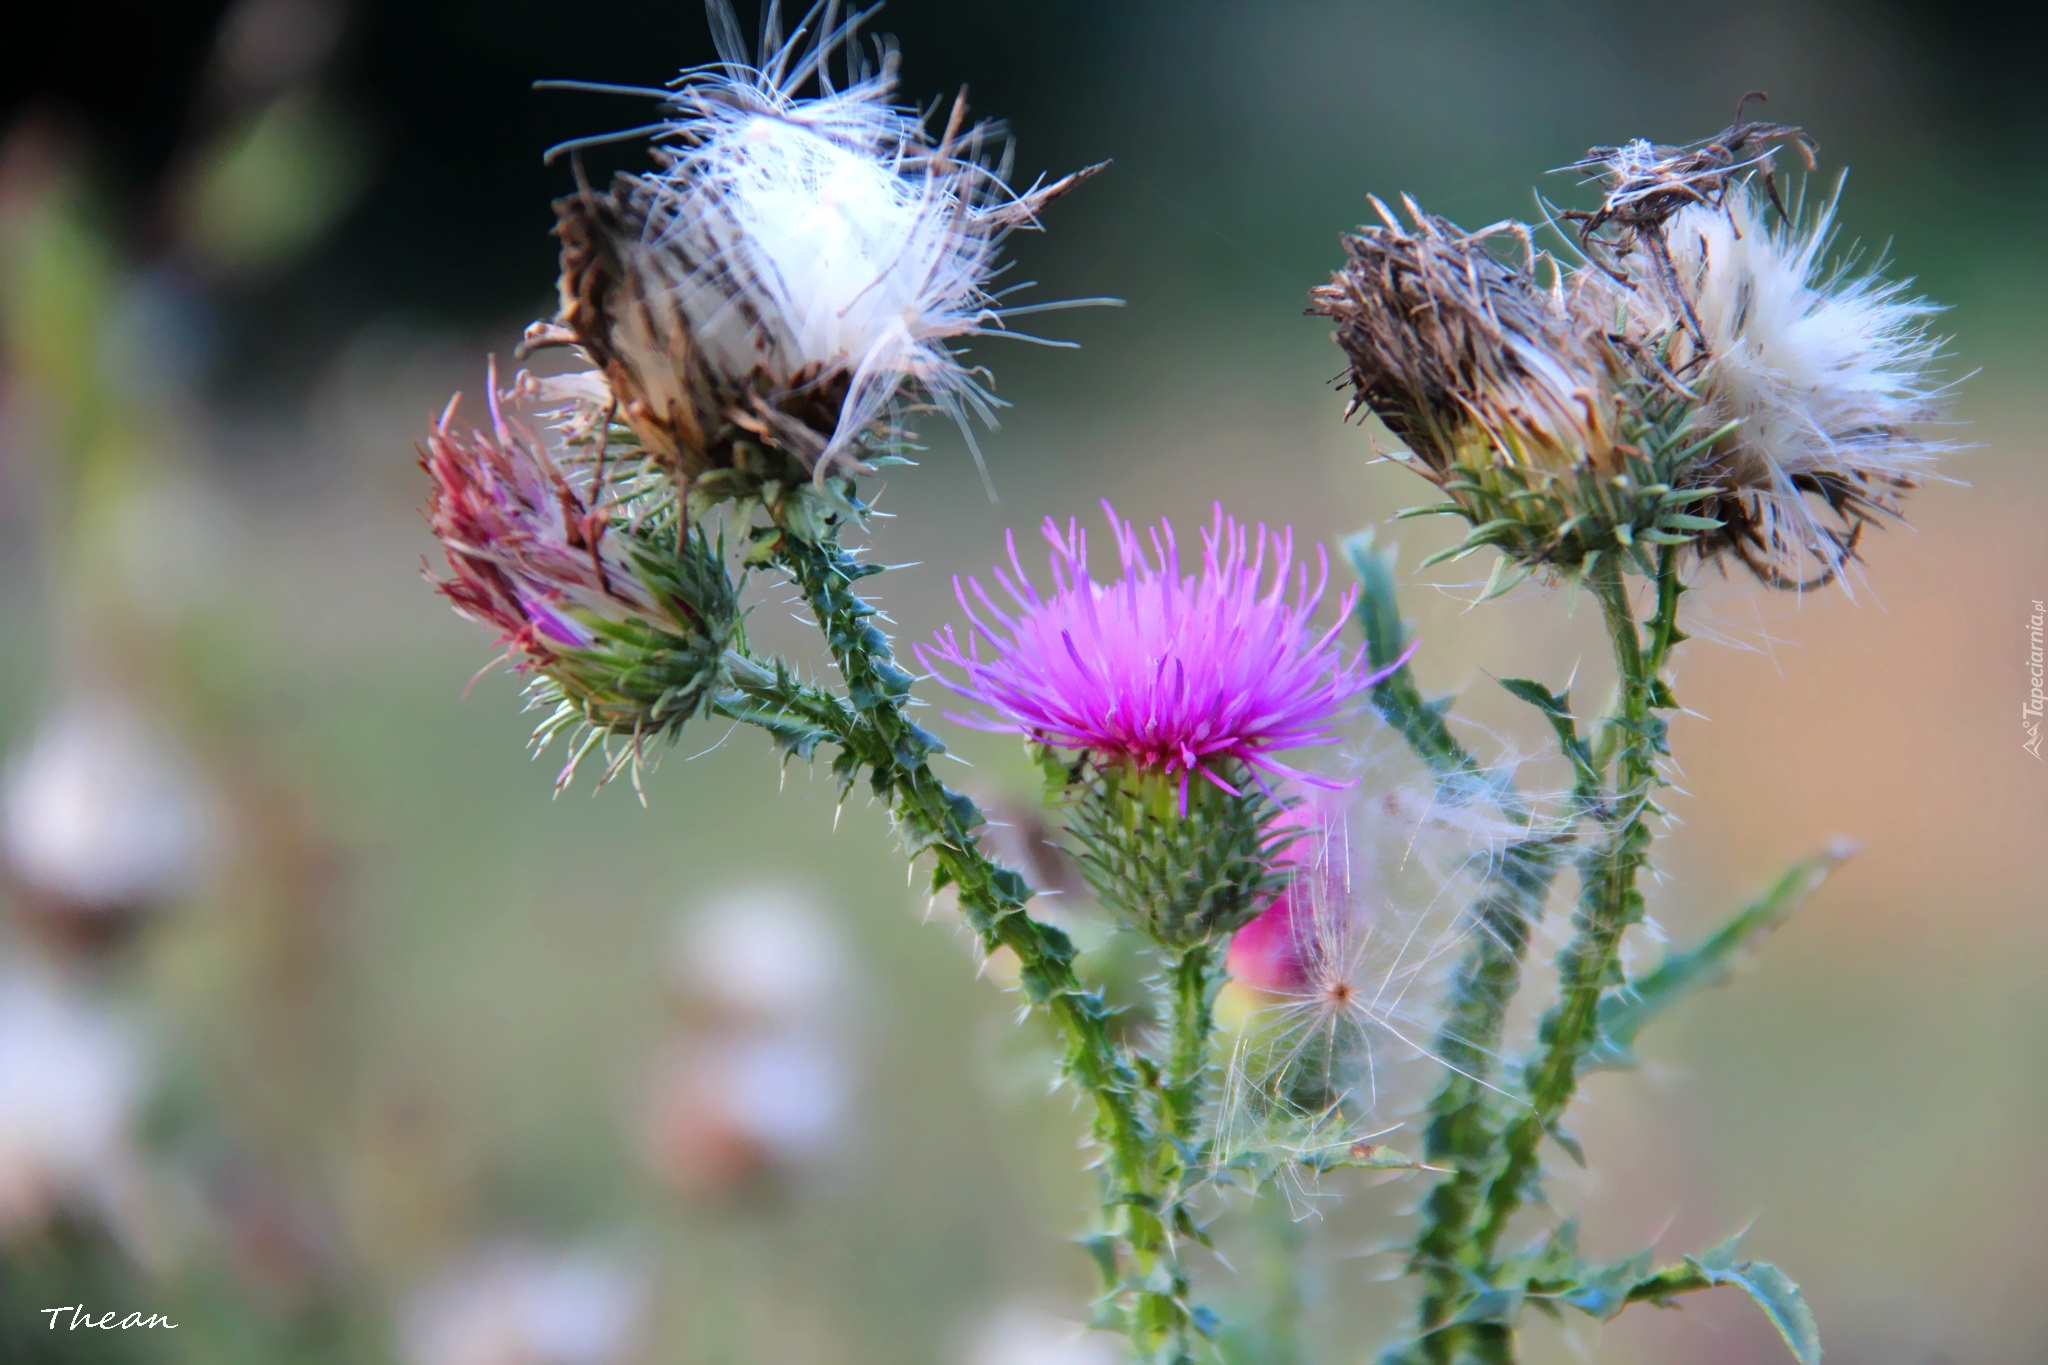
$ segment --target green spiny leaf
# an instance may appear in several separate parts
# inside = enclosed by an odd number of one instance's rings
[[[1854,846],[1845,842],[1792,865],[1768,890],[1690,950],[1670,952],[1658,967],[1611,990],[1599,1004],[1599,1035],[1583,1062],[1587,1069],[1622,1069],[1636,1065],[1635,1044],[1643,1028],[1679,1001],[1725,980],[1742,953],[1787,921],[1828,876],[1855,852]]]

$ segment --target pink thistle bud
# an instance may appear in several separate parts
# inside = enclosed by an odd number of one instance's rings
[[[462,615],[500,632],[502,642],[534,665],[545,665],[562,649],[588,648],[596,636],[576,618],[587,613],[619,620],[654,617],[654,604],[637,582],[617,540],[606,536],[607,515],[594,504],[599,493],[588,477],[573,482],[550,457],[540,436],[526,425],[507,421],[493,368],[489,398],[490,429],[462,432],[454,421],[461,395],[450,401],[421,452],[421,465],[434,481],[426,513],[452,573],[434,584]]]
[[[1232,794],[1231,766],[1326,787],[1339,784],[1298,772],[1275,758],[1278,752],[1334,742],[1337,725],[1365,691],[1392,670],[1368,671],[1361,651],[1348,654],[1337,639],[1356,594],[1344,593],[1337,622],[1321,629],[1313,621],[1328,586],[1328,557],[1318,546],[1316,580],[1295,560],[1292,532],[1245,527],[1217,508],[1203,538],[1201,571],[1183,575],[1173,530],[1165,521],[1144,540],[1105,503],[1122,561],[1123,577],[1101,584],[1089,576],[1085,533],[1072,521],[1064,532],[1049,518],[1045,525],[1055,589],[1042,597],[1023,570],[1011,536],[1010,571],[993,570],[1016,613],[999,606],[972,577],[954,587],[971,627],[965,647],[950,627],[916,652],[926,668],[958,668],[965,678],[939,677],[942,684],[997,713],[953,717],[977,728],[1016,733],[1047,746],[1088,751],[1097,759],[1179,779],[1182,812],[1193,774]]]
[[[541,674],[535,700],[552,710],[535,736],[542,743],[562,728],[629,737],[632,744],[607,768],[607,777],[629,759],[637,762],[646,736],[670,736],[708,701],[719,685],[722,655],[736,624],[736,595],[719,550],[698,530],[679,532],[675,499],[643,488],[633,476],[605,467],[601,421],[594,428],[573,390],[524,379],[511,393],[499,394],[492,369],[488,430],[457,428],[453,400],[421,449],[421,464],[433,481],[426,514],[451,570],[448,578],[430,578],[461,614],[497,632],[515,667]],[[507,399],[554,401],[560,408],[560,458],[550,448],[546,430],[507,410]],[[566,780],[588,743],[573,749]]]

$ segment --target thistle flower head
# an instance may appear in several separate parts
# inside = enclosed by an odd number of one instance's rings
[[[1753,179],[1730,189],[1721,204],[1686,207],[1670,220],[1661,245],[1672,265],[1675,294],[1641,281],[1628,295],[1636,329],[1677,335],[1671,358],[1675,373],[1699,397],[1705,429],[1726,431],[1703,456],[1691,479],[1720,495],[1703,509],[1723,522],[1725,530],[1702,545],[1709,551],[1726,548],[1766,581],[1783,586],[1812,586],[1838,575],[1853,557],[1863,528],[1897,505],[1947,446],[1925,432],[1941,415],[1941,388],[1930,375],[1944,342],[1928,326],[1938,307],[1910,293],[1906,284],[1833,258],[1835,195],[1806,212],[1798,202],[1783,216],[1772,205],[1776,192]],[[1641,272],[1645,250],[1639,247],[1624,262]]]
[[[765,449],[817,476],[864,469],[863,453],[888,440],[887,414],[900,396],[935,406],[965,426],[970,414],[992,422],[996,399],[950,344],[960,338],[1004,333],[1007,310],[991,290],[1001,240],[1088,173],[1018,192],[1008,184],[1008,156],[998,124],[965,125],[962,104],[935,139],[920,112],[895,102],[896,58],[886,50],[879,70],[857,65],[850,43],[860,16],[838,23],[835,5],[822,4],[785,40],[771,4],[756,63],[725,0],[710,0],[721,60],[654,92],[665,114],[653,131],[658,171],[619,177],[605,194],[585,189],[556,203],[562,249],[561,312],[529,333],[529,344],[574,343],[600,367],[634,436],[688,480]],[[851,81],[835,86],[827,62],[848,49]]]
[[[1217,508],[1203,538],[1201,572],[1184,575],[1170,523],[1143,535],[1105,504],[1122,563],[1122,578],[1101,584],[1090,576],[1086,538],[1078,524],[1045,523],[1055,589],[1042,596],[1024,571],[1012,536],[1009,568],[993,572],[1010,605],[999,605],[974,578],[954,584],[970,630],[964,646],[950,626],[917,655],[949,687],[994,713],[954,717],[978,728],[1022,734],[1041,749],[1052,785],[1070,808],[1068,825],[1083,873],[1102,900],[1163,944],[1183,945],[1235,930],[1263,908],[1280,885],[1275,824],[1286,803],[1269,789],[1276,776],[1326,788],[1343,784],[1297,772],[1276,756],[1286,750],[1329,743],[1359,695],[1382,677],[1336,641],[1353,598],[1346,594],[1336,623],[1320,627],[1314,617],[1327,589],[1328,559],[1319,553],[1315,575],[1295,560],[1292,533],[1243,526]],[[1070,763],[1054,750],[1080,750]]]
[[[645,739],[670,736],[704,705],[719,684],[722,653],[737,624],[736,593],[717,550],[699,530],[679,531],[675,504],[642,492],[631,476],[579,455],[554,429],[507,405],[516,399],[535,409],[555,403],[561,426],[575,431],[590,400],[574,387],[524,382],[514,393],[499,393],[493,371],[488,402],[489,428],[464,430],[456,423],[459,395],[438,420],[420,456],[433,482],[426,513],[446,558],[450,576],[432,580],[460,613],[497,632],[515,666],[540,675],[535,702],[553,708],[535,736],[541,743],[563,728],[585,732],[562,775],[565,782],[584,752],[608,735],[629,739],[605,775],[640,757]]]
[[[1238,788],[1224,773],[1233,762],[1252,772],[1334,786],[1284,765],[1278,752],[1333,742],[1339,721],[1380,677],[1337,641],[1356,591],[1344,594],[1336,621],[1324,627],[1314,619],[1327,589],[1328,561],[1319,546],[1314,574],[1296,559],[1292,533],[1244,526],[1218,508],[1203,535],[1200,572],[1183,573],[1178,542],[1168,522],[1144,534],[1105,505],[1121,561],[1122,577],[1099,583],[1090,574],[1086,533],[1075,523],[1045,522],[1054,591],[1042,596],[1024,570],[1012,535],[1009,567],[993,574],[1010,605],[999,605],[974,577],[954,584],[970,626],[965,645],[949,626],[917,654],[945,685],[995,714],[956,717],[963,722],[1179,779],[1182,794],[1193,775],[1227,792]]]

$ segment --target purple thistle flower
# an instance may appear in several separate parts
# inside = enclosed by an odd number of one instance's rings
[[[1320,632],[1311,621],[1327,590],[1328,557],[1318,545],[1316,582],[1294,558],[1293,531],[1246,527],[1217,508],[1203,536],[1202,570],[1184,576],[1172,527],[1164,521],[1144,537],[1104,502],[1121,556],[1123,576],[1101,584],[1088,575],[1086,534],[1071,520],[1064,533],[1050,517],[1045,524],[1055,591],[1041,597],[1022,568],[1013,534],[1009,535],[1010,567],[992,570],[1015,609],[1000,607],[974,578],[955,579],[956,595],[971,625],[965,649],[950,626],[916,652],[943,684],[997,714],[950,717],[975,728],[1020,734],[1049,746],[1080,749],[1145,770],[1180,776],[1183,813],[1189,776],[1198,774],[1226,792],[1239,793],[1218,768],[1234,760],[1253,771],[1331,788],[1343,784],[1297,772],[1273,757],[1280,751],[1332,742],[1336,726],[1358,696],[1401,665],[1369,672],[1361,651],[1347,655],[1337,638],[1357,592],[1344,593],[1337,622]],[[958,681],[939,671],[944,664],[965,673]]]

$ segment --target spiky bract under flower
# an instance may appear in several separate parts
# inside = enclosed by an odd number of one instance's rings
[[[1231,759],[1218,764],[1219,782],[1188,783],[1167,773],[1085,755],[1073,761],[1040,747],[1050,800],[1062,810],[1080,871],[1100,901],[1159,944],[1182,947],[1232,933],[1259,914],[1287,884],[1280,851],[1291,835],[1281,824],[1285,805],[1256,782],[1246,766]]]
[[[486,429],[461,429],[452,400],[421,451],[421,462],[433,481],[426,514],[446,557],[450,575],[433,581],[460,613],[497,632],[514,667],[537,674],[533,702],[549,711],[535,735],[537,745],[566,729],[574,735],[565,782],[585,752],[608,736],[623,739],[605,774],[641,757],[646,740],[671,736],[706,704],[721,683],[721,657],[738,627],[737,593],[719,550],[699,529],[679,533],[674,497],[649,492],[629,474],[580,452],[574,440],[589,427],[588,395],[527,381],[513,393],[499,394],[493,372]],[[549,404],[557,405],[555,425],[539,419]]]
[[[996,124],[964,126],[961,106],[936,138],[919,111],[896,103],[894,51],[873,71],[856,64],[851,42],[858,17],[842,24],[822,5],[786,40],[771,4],[756,65],[724,0],[709,7],[722,60],[648,94],[663,102],[665,117],[653,127],[657,172],[619,176],[607,193],[586,188],[556,203],[562,250],[561,309],[555,322],[531,330],[528,344],[574,343],[600,367],[634,436],[685,479],[746,462],[749,446],[814,475],[867,468],[865,458],[896,435],[887,417],[899,397],[936,406],[965,425],[970,414],[992,421],[996,400],[948,343],[964,337],[1004,333],[1006,310],[992,289],[1001,241],[1081,176],[1017,192],[1008,185],[1008,153]],[[851,83],[835,86],[827,61],[845,48]]]
[[[1224,776],[1227,765],[1334,786],[1284,765],[1278,753],[1334,741],[1337,726],[1379,677],[1337,639],[1356,590],[1345,593],[1334,622],[1322,627],[1314,620],[1327,588],[1328,558],[1318,547],[1315,572],[1296,559],[1291,531],[1244,526],[1218,508],[1203,533],[1200,572],[1183,573],[1175,532],[1166,521],[1145,535],[1104,503],[1121,560],[1122,577],[1099,583],[1090,575],[1086,534],[1077,522],[1045,524],[1054,589],[1045,596],[1033,585],[1010,538],[1010,567],[993,572],[1010,605],[999,605],[975,578],[955,579],[956,595],[970,626],[965,644],[949,626],[917,654],[945,685],[994,713],[958,717],[961,722],[1174,777],[1183,785],[1195,775],[1228,792],[1242,785]]]
[[[1672,335],[1672,371],[1700,398],[1704,427],[1725,433],[1704,453],[1692,478],[1718,493],[1702,510],[1722,521],[1725,529],[1703,548],[1729,550],[1767,581],[1792,587],[1832,578],[1848,564],[1864,526],[1890,512],[1946,447],[1925,432],[1941,415],[1940,389],[1929,373],[1943,345],[1928,324],[1937,307],[1911,294],[1905,284],[1833,259],[1835,196],[1808,213],[1797,203],[1781,218],[1759,181],[1731,188],[1721,206],[1689,206],[1670,219],[1662,246],[1673,264],[1676,296],[1641,279],[1627,292],[1632,328],[1645,335]],[[1642,274],[1647,248],[1638,247],[1622,262]]]

